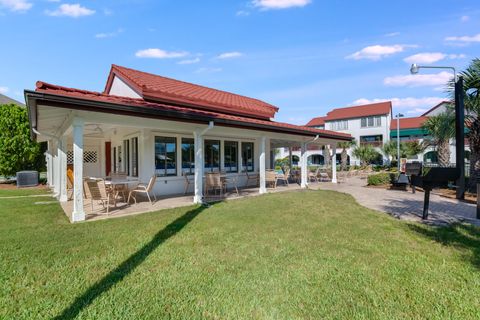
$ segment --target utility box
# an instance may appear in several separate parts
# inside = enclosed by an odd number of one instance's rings
[[[38,171],[21,171],[16,173],[16,176],[17,188],[38,186],[39,182],[39,175]]]

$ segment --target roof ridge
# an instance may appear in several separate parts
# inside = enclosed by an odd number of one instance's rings
[[[134,69],[114,64],[112,64],[112,69],[115,69],[121,72],[123,76],[127,77],[130,81],[135,82],[132,78],[125,74],[122,69],[126,69],[130,71],[142,73],[147,75],[161,78],[169,80],[175,82],[182,83],[188,85],[192,85],[206,89],[221,93],[225,93],[244,98],[257,101],[258,102],[277,111],[279,110],[279,108],[269,103],[264,101],[257,98],[250,97],[232,92],[209,87],[206,86],[172,78],[163,76],[149,72]],[[142,84],[141,88],[146,88],[148,87]],[[151,90],[154,91],[159,91],[157,90]],[[180,96],[179,94],[175,96]]]

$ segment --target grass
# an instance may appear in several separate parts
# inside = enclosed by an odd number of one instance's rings
[[[172,209],[130,217],[70,225],[57,203],[39,203],[37,198],[1,199],[0,205],[0,319],[243,319],[469,319],[480,318],[480,229],[461,225],[440,229],[402,222],[360,206],[348,195],[327,191],[308,191],[276,194],[219,203],[209,208],[195,207]]]

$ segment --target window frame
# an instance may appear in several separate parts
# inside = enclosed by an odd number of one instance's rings
[[[238,159],[239,151],[239,141],[225,140],[223,144],[223,148],[224,152],[223,154],[224,170],[227,173],[238,173],[239,171],[239,163]],[[230,160],[227,167],[227,154],[229,155]],[[231,154],[234,149],[234,155]],[[231,165],[234,164],[234,166]],[[228,147],[228,152],[227,150]]]
[[[185,137],[181,137],[180,141],[181,155],[181,172],[185,174],[194,174],[195,168],[195,142],[194,138]],[[191,147],[189,156],[189,160],[191,161],[184,161],[184,145],[190,145]],[[184,162],[187,162],[191,164],[187,167],[184,166]],[[185,142],[183,141],[188,141],[186,140],[191,141],[191,143]]]
[[[204,170],[212,172],[218,171],[219,173],[221,169],[221,149],[222,145],[221,140],[213,139],[205,139],[203,144],[204,150]],[[208,154],[209,150],[207,150],[207,144],[211,144],[212,146],[216,143],[218,143],[218,164],[216,167],[214,161],[215,158],[214,151],[216,149],[212,148],[210,149],[210,155]],[[210,161],[209,162],[209,157],[212,161],[212,166],[208,166]]]
[[[178,172],[177,149],[177,136],[164,136],[154,135],[154,161],[155,173],[157,177],[168,177],[177,176]],[[157,144],[164,144],[164,149],[165,151],[163,155],[165,159],[164,168],[157,169],[157,161],[162,162],[162,160],[157,160]],[[169,152],[168,146],[169,144],[174,146],[173,159],[170,163],[168,160],[168,154],[173,152]],[[174,169],[169,169],[168,164],[174,163]],[[157,142],[157,139],[164,139],[163,142]],[[170,173],[167,171],[174,170],[174,172]],[[163,174],[161,173],[162,169],[164,172]]]
[[[138,142],[138,137],[133,137],[130,139],[131,147],[131,176],[134,177],[138,177],[139,175],[138,168],[139,170],[138,161],[139,163]]]
[[[248,172],[254,172],[255,170],[255,155],[254,157],[255,151],[255,146],[254,142],[248,142],[242,141],[241,144],[241,154],[242,166],[242,170],[246,170]],[[244,156],[246,151],[247,153],[248,151],[247,149],[251,150],[251,169],[248,168],[248,153],[247,156],[247,160]],[[247,148],[244,147],[247,146],[251,146],[251,148]]]

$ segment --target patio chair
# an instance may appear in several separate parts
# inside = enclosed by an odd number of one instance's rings
[[[216,194],[217,189],[219,192],[220,198],[221,196],[222,198],[225,187],[224,181],[223,183],[220,173],[208,173],[206,174],[205,183],[205,196],[208,196],[210,190],[213,190],[214,194],[215,196]]]
[[[122,198],[124,202],[127,197],[128,191],[128,186],[123,184],[118,184],[114,186],[115,196],[117,196],[122,193]],[[111,179],[112,181],[119,180],[126,180],[127,178],[127,173],[125,172],[112,172],[111,175]]]
[[[115,207],[116,205],[116,201],[113,192],[108,190],[105,185],[105,181],[102,179],[89,179],[85,181],[85,183],[89,191],[91,199],[91,205],[92,213],[94,209],[93,206],[94,201],[99,201],[106,210],[107,215],[109,214],[109,210],[110,200],[113,200]]]
[[[331,180],[327,172],[319,172],[319,181],[322,182],[327,182]]]
[[[184,195],[187,194],[189,186],[193,184],[193,181],[189,179],[189,176],[193,176],[192,175],[187,173],[188,172],[183,172],[182,174],[184,178]]]
[[[266,182],[266,186],[272,185],[274,189],[276,188],[277,184],[277,175],[275,171],[273,170],[266,170],[266,174],[265,176]]]
[[[308,172],[308,181],[310,182],[312,181],[319,182],[318,177],[320,169],[320,167],[317,167],[315,171],[313,172]]]
[[[255,182],[255,186],[259,185],[259,174],[254,172],[253,173],[249,173],[247,169],[244,169],[244,171],[246,175],[247,179],[245,187],[248,187],[250,181],[254,181]]]
[[[68,200],[71,200],[73,197],[73,193],[74,179],[73,172],[71,169],[67,169],[67,195],[70,191],[70,195],[68,196]]]
[[[135,188],[130,191],[128,196],[127,203],[130,203],[130,198],[134,199],[135,204],[137,203],[136,196],[139,193],[146,194],[148,199],[151,205],[152,204],[153,205],[150,195],[150,193],[152,193],[155,201],[157,201],[157,199],[155,193],[153,192],[152,191],[154,187],[156,180],[156,175],[154,174],[150,179],[148,184],[138,184]]]
[[[291,168],[287,167],[283,174],[277,174],[277,183],[278,181],[282,181],[288,186],[289,186],[290,170],[290,169]]]

